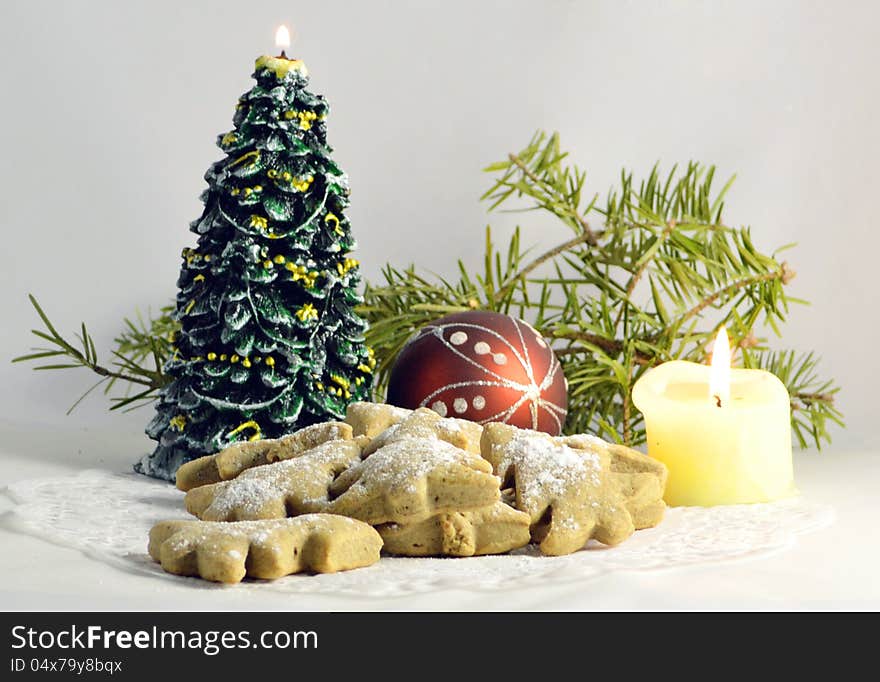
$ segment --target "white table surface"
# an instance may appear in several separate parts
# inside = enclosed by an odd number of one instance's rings
[[[808,452],[795,454],[796,479],[801,492],[812,500],[833,505],[837,518],[830,527],[799,537],[795,547],[762,558],[655,573],[613,573],[582,584],[546,585],[497,593],[458,589],[398,598],[360,598],[311,595],[205,590],[126,573],[74,551],[0,527],[0,610],[400,610],[647,609],[880,609],[879,549],[877,524],[880,518],[880,452]],[[98,433],[80,428],[28,427],[0,424],[0,486],[30,478],[61,475],[87,467],[124,471],[150,444],[139,433]],[[10,509],[12,502],[0,495],[0,513]]]

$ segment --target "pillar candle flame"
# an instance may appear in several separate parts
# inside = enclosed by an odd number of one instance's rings
[[[289,49],[291,42],[291,38],[290,33],[286,25],[280,25],[276,31],[275,40],[276,46],[279,50],[281,54],[285,54],[287,49]]]
[[[731,366],[731,353],[726,328],[722,326],[719,330],[714,343],[712,354],[709,387],[710,398],[720,407],[728,403],[730,395]]]

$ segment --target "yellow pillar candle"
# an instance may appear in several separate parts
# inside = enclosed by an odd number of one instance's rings
[[[632,400],[645,417],[649,455],[663,462],[670,469],[665,499],[670,506],[706,506],[770,501],[795,494],[792,461],[789,393],[782,382],[768,371],[749,369],[731,369],[726,334],[722,328],[714,350],[712,367],[680,360],[664,363],[646,373],[633,387]]]

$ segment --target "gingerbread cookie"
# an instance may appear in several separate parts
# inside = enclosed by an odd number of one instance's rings
[[[352,438],[352,426],[342,422],[329,422],[313,425],[277,439],[268,439],[235,443],[217,454],[201,457],[184,464],[178,470],[176,476],[176,485],[180,490],[187,491],[197,487],[235,478],[244,470],[278,460],[291,458],[329,440]]]
[[[611,443],[593,435],[585,434],[558,437],[556,441],[577,449],[592,450],[596,449],[606,452],[610,455],[612,471],[620,473],[651,473],[661,478],[664,487],[668,474],[668,470],[662,462],[631,448],[622,445]]]
[[[187,511],[203,520],[214,521],[236,521],[279,518],[323,511],[328,503],[328,489],[336,477],[353,463],[359,461],[364,445],[370,441],[364,437],[351,440],[338,440],[328,441],[292,458],[246,470],[234,479],[191,489],[184,498]]]
[[[363,453],[365,457],[389,443],[407,439],[438,439],[449,443],[454,446],[475,454],[480,454],[480,441],[482,433],[482,426],[474,422],[451,418],[442,418],[435,412],[427,408],[420,408],[410,412],[399,422],[390,426],[374,437]]]
[[[637,530],[654,527],[662,521],[667,507],[663,499],[665,488],[659,477],[651,473],[612,473],[616,485],[624,497],[634,525]]]
[[[530,517],[500,501],[489,507],[469,512],[453,512],[436,515],[421,522],[409,524],[386,524],[376,527],[383,539],[385,551],[391,554],[406,556],[445,556],[464,557],[488,554],[501,554],[528,544],[530,540]]]
[[[492,473],[492,466],[479,456],[435,438],[407,438],[388,443],[363,460],[355,463],[335,480],[330,487],[331,500],[324,511],[360,519],[372,524],[393,523],[416,523],[438,513],[474,510],[494,504],[500,497],[499,481]]]
[[[366,436],[372,439],[391,426],[404,420],[413,411],[385,404],[366,402],[352,402],[347,408],[345,421],[352,427],[354,436]]]
[[[568,554],[582,548],[591,537],[606,545],[615,545],[629,537],[635,529],[632,517],[627,508],[627,501],[610,476],[610,456],[607,452],[577,450],[543,433],[523,430],[499,423],[484,426],[482,443],[484,456],[505,483],[512,483],[515,492],[516,508],[528,514],[532,525],[532,540],[538,543],[543,554],[557,555]]]
[[[372,527],[356,520],[324,514],[313,514],[287,519],[225,523],[194,521],[164,521],[155,525],[150,532],[148,550],[151,557],[160,563],[163,569],[176,575],[193,576],[216,582],[237,583],[246,576],[268,580],[303,571],[328,573],[368,566],[378,561],[383,540]]]
[[[637,530],[656,526],[662,519],[665,513],[666,505],[663,499],[668,473],[667,467],[661,462],[633,449],[622,445],[609,443],[597,437],[585,434],[559,438],[558,441],[577,449],[591,451],[596,450],[607,453],[610,457],[610,468],[614,482],[627,500],[627,506]]]

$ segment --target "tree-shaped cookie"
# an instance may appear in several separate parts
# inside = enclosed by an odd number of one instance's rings
[[[543,554],[560,555],[578,551],[591,537],[607,545],[616,545],[634,532],[634,524],[626,504],[626,499],[610,476],[610,457],[607,453],[575,449],[545,434],[523,430],[499,423],[484,426],[482,445],[483,456],[490,462],[506,488],[511,483],[515,490],[516,508],[529,514],[532,526],[532,540],[538,543]]]
[[[161,563],[163,569],[176,575],[198,576],[207,580],[226,583],[237,583],[247,575],[254,578],[271,579],[304,571],[327,573],[368,566],[378,561],[382,544],[380,535],[370,526],[352,519],[324,514],[311,514],[295,518],[231,523],[216,523],[200,521],[164,521],[155,525],[150,532],[148,551],[151,557]]]
[[[171,381],[160,393],[156,414],[146,431],[158,444],[136,467],[142,473],[171,480],[181,463],[217,452],[232,443],[258,437],[277,438],[296,428],[344,416],[348,403],[369,397],[374,360],[364,344],[365,323],[353,309],[360,303],[358,262],[348,255],[355,246],[346,213],[349,191],[347,177],[333,160],[326,132],[327,101],[309,91],[307,73],[301,61],[258,59],[254,87],[239,98],[233,129],[217,140],[226,156],[207,171],[203,215],[190,226],[199,239],[195,247],[184,249],[175,314],[181,328],[174,339],[173,355],[164,368]]]
[[[183,464],[178,470],[176,476],[176,484],[179,490],[187,491],[193,488],[234,478],[246,469],[264,465],[270,462],[293,458],[329,440],[352,438],[352,428],[344,422],[328,422],[313,425],[277,439],[267,439],[235,443],[215,455],[207,455]]]
[[[490,554],[501,554],[528,544],[530,540],[530,518],[528,514],[519,511],[500,501],[492,505],[475,511],[437,514],[421,522],[406,524],[384,524],[376,527],[383,539],[385,551],[391,554],[406,556],[448,556],[463,557]]]
[[[359,461],[363,446],[369,439],[360,438],[351,440],[334,440],[323,443],[294,458],[248,469],[234,479],[191,489],[184,498],[187,511],[203,520],[214,521],[230,521],[270,519],[324,511],[328,501],[328,489],[336,477],[353,463]]]
[[[494,504],[500,498],[499,479],[492,474],[492,466],[481,457],[434,438],[407,438],[388,443],[342,473],[330,486],[331,500],[324,511],[352,517],[374,524],[419,522],[439,513],[474,510]]]

